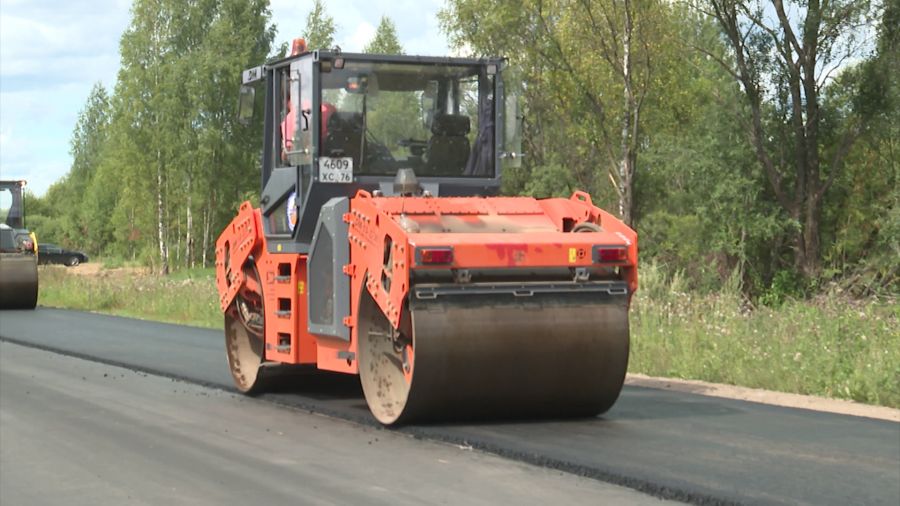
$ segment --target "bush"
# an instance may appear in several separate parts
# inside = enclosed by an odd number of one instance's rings
[[[759,298],[759,302],[764,305],[774,307],[779,306],[788,299],[798,299],[807,297],[807,284],[801,274],[792,270],[780,270],[775,274],[769,288]]]

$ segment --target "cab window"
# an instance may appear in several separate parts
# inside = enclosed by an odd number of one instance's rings
[[[321,87],[322,121],[319,165],[339,171],[349,169],[355,175],[393,175],[401,168],[412,168],[419,176],[446,177],[490,177],[494,176],[493,157],[493,100],[494,80],[482,66],[360,62],[346,61],[343,68],[331,68],[322,74]]]

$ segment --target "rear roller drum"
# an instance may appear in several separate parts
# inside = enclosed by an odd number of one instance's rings
[[[367,291],[362,298],[359,315],[358,344],[360,376],[367,402],[374,416],[383,424],[391,424],[432,419],[519,418],[593,416],[610,409],[621,391],[628,362],[628,339],[627,296],[591,293],[543,294],[522,297],[506,294],[442,296],[434,300],[412,300],[399,329],[393,329]]]

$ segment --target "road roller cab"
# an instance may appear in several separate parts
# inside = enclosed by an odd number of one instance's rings
[[[589,195],[577,191],[569,200],[498,196],[502,169],[520,164],[521,117],[515,83],[507,82],[506,60],[352,54],[335,51],[309,51],[295,42],[296,54],[243,72],[240,118],[251,122],[257,88],[264,88],[262,175],[259,208],[245,202],[217,242],[217,282],[223,311],[229,364],[238,389],[250,393],[263,389],[282,363],[360,375],[368,406],[381,423],[440,418],[595,415],[610,408],[622,387],[628,355],[628,303],[637,285],[637,245],[635,232],[591,202]]]

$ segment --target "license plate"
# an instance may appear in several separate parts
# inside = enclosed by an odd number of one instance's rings
[[[319,181],[327,183],[352,183],[353,179],[353,159],[350,157],[342,157],[338,158],[330,157],[319,157]]]

